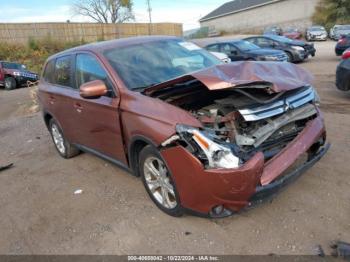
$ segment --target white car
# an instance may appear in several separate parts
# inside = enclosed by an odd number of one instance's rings
[[[225,63],[230,63],[231,61],[231,60],[226,54],[218,52],[209,52],[213,55]]]

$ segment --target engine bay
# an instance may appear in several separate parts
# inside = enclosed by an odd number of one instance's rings
[[[152,96],[179,107],[189,112],[203,124],[205,131],[211,138],[219,143],[228,147],[243,161],[249,160],[256,152],[260,151],[264,153],[266,160],[270,159],[277,154],[303,130],[308,122],[317,116],[317,110],[314,102],[317,95],[311,86],[303,87],[285,92],[275,93],[271,91],[271,86],[267,83],[262,83],[220,90],[210,91],[198,81],[194,80],[183,84],[178,84],[158,91],[152,94]],[[190,151],[196,151],[193,147]],[[205,155],[200,157],[205,159]]]

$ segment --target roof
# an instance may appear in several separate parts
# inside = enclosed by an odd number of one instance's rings
[[[283,0],[233,0],[235,1],[231,1],[224,4],[207,15],[200,19],[200,22],[232,14],[250,9],[277,2],[281,1]]]
[[[177,39],[181,39],[181,38],[173,36],[139,36],[137,37],[133,37],[127,38],[117,39],[106,41],[98,42],[87,44],[69,49],[63,51],[53,55],[53,56],[49,57],[49,59],[55,58],[62,55],[81,51],[88,51],[100,53],[105,51],[106,50],[116,48],[122,48],[128,46],[136,45],[138,44],[159,41],[164,40]]]

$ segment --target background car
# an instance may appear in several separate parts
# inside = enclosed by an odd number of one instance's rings
[[[263,48],[271,48],[284,51],[287,54],[289,62],[299,62],[303,61],[310,56],[315,56],[316,50],[313,44],[310,44],[303,41],[293,40],[289,39],[285,37],[271,35],[267,36],[257,36],[245,38],[248,41]]]
[[[336,85],[339,90],[344,91],[349,91],[350,89],[350,49],[348,49],[343,53],[342,60],[340,63],[337,68],[336,75]]]
[[[335,25],[330,29],[329,36],[330,38],[334,40],[336,40],[335,37],[335,33],[337,29],[340,25]]]
[[[342,36],[349,35],[350,33],[350,25],[339,25],[334,31],[334,40],[338,40],[342,38]]]
[[[294,27],[290,27],[286,29],[283,32],[283,36],[284,36],[291,39],[295,39],[297,40],[302,38],[302,34],[298,28]]]
[[[281,27],[277,26],[270,26],[266,28],[265,29],[263,33],[265,35],[281,35],[279,36],[283,35],[283,31]]]
[[[307,29],[305,35],[306,40],[308,41],[312,41],[319,40],[326,41],[328,37],[328,34],[326,30],[323,26],[312,26],[308,28]]]
[[[226,53],[216,52],[209,52],[219,59],[225,63],[230,63],[231,61],[231,60],[228,55],[224,54]]]
[[[211,44],[205,47],[208,51],[213,52],[219,52],[224,53],[233,61],[255,60],[256,61],[279,61],[281,62],[289,60],[287,56],[284,52],[271,49],[260,48],[260,47],[247,41],[243,40],[232,40],[230,41]]]
[[[8,62],[4,61],[0,61],[0,86],[5,86],[3,87],[7,90],[11,90],[21,86],[25,84],[29,81],[34,82],[38,80],[38,75],[35,73],[31,72],[27,70],[25,65],[18,63]]]
[[[349,48],[350,48],[350,35],[346,35],[348,36],[343,36],[341,37],[336,45],[335,50],[337,56],[339,56],[343,55],[344,51]]]

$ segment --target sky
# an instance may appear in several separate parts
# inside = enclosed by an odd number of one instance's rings
[[[71,7],[74,0],[17,0],[13,1],[4,0],[0,0],[0,22],[65,22],[69,20],[73,22],[87,22],[92,21],[87,18],[76,16],[71,12]],[[193,29],[199,27],[198,20],[227,1],[229,0],[178,0],[174,1],[166,0],[151,0],[153,22],[173,22],[182,23],[185,30]],[[136,22],[148,22],[148,15],[147,11],[146,0],[134,0],[134,10]]]

